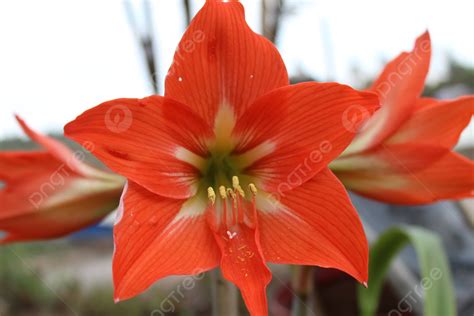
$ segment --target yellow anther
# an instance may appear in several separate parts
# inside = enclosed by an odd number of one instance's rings
[[[222,199],[226,199],[227,195],[226,192],[226,188],[224,186],[220,186],[219,189],[219,193]]]
[[[227,189],[227,194],[232,197],[233,200],[236,200],[237,197],[235,193],[232,189],[228,188]]]
[[[237,176],[233,176],[232,179],[233,188],[236,189],[240,186],[239,184],[239,180]]]
[[[208,198],[209,200],[212,204],[213,206],[215,203],[216,197],[214,189],[212,187],[208,187],[207,191],[208,193]]]
[[[256,186],[252,183],[250,183],[249,186],[249,188],[252,193],[252,194],[256,195],[257,191],[258,193]]]
[[[237,176],[233,176],[232,178],[232,182],[234,190],[238,192],[242,197],[245,197],[245,193],[241,186],[240,186],[238,177]]]

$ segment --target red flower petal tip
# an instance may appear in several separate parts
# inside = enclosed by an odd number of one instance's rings
[[[121,177],[103,172],[93,168],[78,160],[74,154],[65,145],[54,139],[36,132],[29,127],[26,122],[16,115],[17,120],[27,135],[35,142],[44,148],[40,151],[6,151],[0,152],[0,180],[6,184],[0,190],[0,230],[6,232],[6,236],[1,237],[0,243],[5,243],[46,239],[61,237],[98,222],[111,212],[117,205],[124,181]]]
[[[462,132],[473,118],[474,98],[471,94],[454,100],[439,100],[420,97],[424,87],[424,81],[430,65],[431,49],[430,33],[427,31],[416,39],[414,50],[401,54],[387,65],[371,88],[379,94],[382,102],[382,108],[368,122],[366,127],[344,153],[330,165],[346,187],[365,196],[382,201],[397,204],[427,204],[441,200],[466,198],[471,197],[474,185],[473,162],[455,153],[452,149],[457,143]]]

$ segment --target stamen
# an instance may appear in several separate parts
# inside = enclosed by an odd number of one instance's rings
[[[245,198],[245,193],[243,189],[242,189],[239,185],[236,189],[239,194],[243,197]]]
[[[206,219],[210,227],[213,231],[217,231],[218,227],[216,208],[215,204],[216,196],[213,188],[209,186],[207,190],[208,194],[208,199],[210,203],[209,204],[208,211],[206,214]]]
[[[251,182],[248,186],[250,190],[252,193],[251,203],[252,207],[252,211],[246,219],[246,224],[250,227],[255,228],[257,215],[256,202],[256,198],[257,190],[256,186],[252,183]]]
[[[222,215],[222,219],[221,220],[224,228],[226,231],[228,226],[227,223],[227,208],[226,193],[224,185],[219,188],[222,199],[223,197],[222,207],[222,211],[223,211]]]
[[[238,205],[237,196],[233,190],[229,188],[227,188],[227,193],[232,199],[231,205],[232,209],[231,218],[232,216],[232,223],[230,224],[235,225],[237,222],[237,213],[236,215]]]
[[[240,194],[239,195],[237,203],[237,219],[238,223],[243,223],[244,219],[244,195]],[[240,190],[242,190],[241,187]]]
[[[228,188],[227,188],[227,194],[232,197],[232,198],[235,202],[237,197],[234,191],[232,189]]]
[[[239,186],[239,180],[237,176],[233,176],[232,178],[232,182],[234,189],[238,186]]]
[[[234,190],[238,192],[242,197],[245,197],[245,193],[241,186],[240,186],[238,177],[237,176],[233,176],[232,178],[232,182]]]
[[[257,187],[252,182],[248,186],[248,192],[246,192],[242,189],[238,176],[232,176],[232,188],[226,187],[222,185],[218,187],[218,191],[221,201],[217,201],[216,193],[212,187],[208,187],[208,197],[210,204],[210,213],[214,220],[213,224],[222,228],[226,229],[235,225],[244,223],[250,227],[256,224],[256,201]],[[246,199],[246,193],[250,196]]]
[[[212,205],[216,204],[215,203],[216,197],[214,189],[212,187],[208,187],[207,192],[208,190],[208,198]]]
[[[249,186],[249,188],[253,195],[257,195],[256,194],[258,191],[256,187],[253,183],[250,183]]]
[[[224,186],[220,186],[219,189],[219,193],[222,199],[226,199],[227,198],[226,189]]]

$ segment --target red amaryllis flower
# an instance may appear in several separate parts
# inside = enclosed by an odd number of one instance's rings
[[[18,122],[29,137],[44,149],[40,151],[8,151],[0,152],[0,182],[4,181],[4,187],[0,189],[0,230],[7,234],[0,239],[0,243],[45,239],[60,237],[98,222],[118,206],[124,181],[121,177],[100,171],[81,162],[81,153],[75,154],[60,142],[36,132],[29,128],[24,121],[17,117]]]
[[[474,163],[451,150],[457,142],[461,132],[469,124],[474,112],[474,96],[467,96],[452,100],[438,100],[420,97],[424,87],[424,83],[429,67],[431,51],[430,35],[426,32],[418,38],[413,51],[402,53],[387,65],[380,76],[374,83],[370,90],[377,93],[381,99],[382,107],[368,122],[366,126],[344,153],[331,164],[331,168],[346,187],[368,197],[387,202],[405,204],[417,204],[428,203],[442,199],[455,199],[472,196],[474,191]]]
[[[250,30],[245,21],[243,6],[237,1],[208,1],[192,22],[182,39],[167,77],[165,97],[153,96],[142,99],[119,99],[107,102],[87,111],[65,127],[65,135],[81,143],[91,140],[96,146],[92,152],[112,169],[128,178],[128,185],[122,199],[122,212],[114,229],[115,249],[113,268],[116,300],[127,299],[140,293],[164,276],[193,274],[220,266],[224,277],[238,286],[252,315],[267,315],[265,288],[272,278],[265,262],[333,267],[347,272],[361,282],[367,281],[367,243],[361,223],[343,187],[327,166],[352,140],[354,134],[343,127],[342,115],[350,105],[357,104],[370,112],[379,107],[376,94],[356,91],[346,86],[333,83],[306,83],[290,86],[286,69],[278,52],[270,42]],[[125,122],[120,129],[110,128],[111,120],[118,124]]]

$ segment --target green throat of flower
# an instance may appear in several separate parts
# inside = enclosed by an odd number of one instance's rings
[[[228,186],[231,182],[233,176],[239,176],[241,172],[240,168],[230,156],[225,154],[211,154],[211,157],[207,160],[207,164],[201,172],[202,174],[201,182],[203,187],[217,187],[221,185]]]

